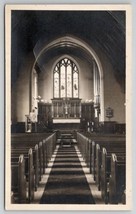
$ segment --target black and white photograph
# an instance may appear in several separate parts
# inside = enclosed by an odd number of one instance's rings
[[[132,190],[131,183],[131,121],[130,117],[131,107],[131,5],[115,5],[47,5],[13,4],[5,6],[5,126],[5,210],[12,210],[127,210],[131,209],[131,194]]]

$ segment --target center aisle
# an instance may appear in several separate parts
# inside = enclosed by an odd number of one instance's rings
[[[59,147],[53,166],[51,171],[42,197],[40,201],[41,204],[95,204],[95,202],[92,195],[84,173],[80,162],[74,146],[70,146],[72,147]]]

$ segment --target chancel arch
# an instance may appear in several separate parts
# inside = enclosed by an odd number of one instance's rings
[[[94,84],[94,96],[93,100],[98,107],[99,105],[99,109],[97,109],[97,111],[99,115],[99,119],[100,121],[104,121],[104,99],[103,84],[104,86],[103,79],[103,71],[101,63],[98,56],[97,55],[93,49],[87,44],[83,41],[75,37],[71,36],[65,36],[58,39],[54,40],[48,44],[44,45],[46,46],[43,45],[40,47],[35,46],[34,52],[35,50],[39,50],[35,52],[35,57],[36,59],[34,64],[33,67],[34,68],[36,63],[38,63],[40,67],[40,60],[41,56],[51,50],[62,49],[60,50],[71,49],[77,49],[78,52],[82,52],[83,54],[87,55],[88,61],[92,61],[93,62],[93,66],[94,80],[92,81],[96,82],[97,79],[97,83]],[[32,87],[33,83],[31,83],[31,87],[30,108],[31,110],[32,104]],[[60,60],[64,57],[63,54],[60,58]],[[54,62],[54,67],[58,60],[57,58],[57,61]],[[31,82],[33,80],[32,76],[31,78]],[[70,60],[73,60],[73,58],[70,58]],[[33,73],[32,71],[32,75],[33,77]],[[74,61],[73,62],[77,65]],[[96,90],[97,87],[97,92]]]

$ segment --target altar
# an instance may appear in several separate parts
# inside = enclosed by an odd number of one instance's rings
[[[52,99],[52,113],[53,123],[80,123],[81,113],[81,99],[77,98],[56,98]]]
[[[73,125],[74,123],[76,128],[79,124],[85,127],[89,121],[94,121],[94,111],[93,102],[81,102],[81,99],[77,98],[54,98],[50,100],[52,101],[50,102],[45,102],[47,103],[41,102],[39,102],[38,105],[38,124],[42,124],[47,127],[50,126],[55,125],[56,128],[57,125],[66,124],[70,128],[71,123]]]
[[[53,123],[55,124],[59,124],[72,123],[80,123],[80,118],[53,118]]]

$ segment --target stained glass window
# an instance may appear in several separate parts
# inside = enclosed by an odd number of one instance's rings
[[[65,88],[66,83],[66,79],[65,75],[66,77],[65,67],[63,64],[60,68],[60,82],[61,86],[60,90],[61,94],[60,95],[61,97],[65,97],[66,95],[66,86]]]
[[[72,67],[69,65],[68,64],[67,71],[67,97],[72,97]]]
[[[54,74],[54,97],[59,98],[59,73],[56,71]]]
[[[67,58],[63,58],[65,59],[60,60],[55,67],[54,72],[54,98],[63,98],[65,97],[70,98],[75,97],[73,98],[78,98],[79,94],[79,74],[78,69],[74,62],[71,60]]]

